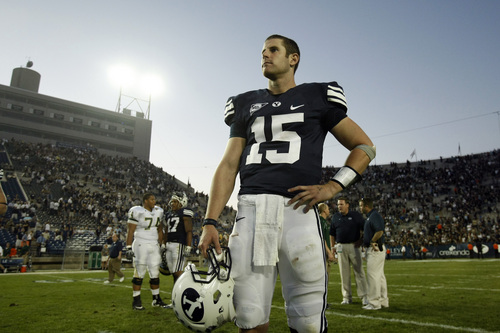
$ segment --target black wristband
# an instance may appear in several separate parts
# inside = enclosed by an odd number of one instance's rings
[[[7,205],[9,205],[5,202],[0,202],[0,204]]]
[[[211,225],[215,227],[217,227],[217,221],[214,219],[213,219],[208,218],[204,219],[202,226]]]

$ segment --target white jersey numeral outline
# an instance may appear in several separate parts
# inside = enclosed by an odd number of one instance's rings
[[[301,142],[300,136],[295,131],[283,131],[283,124],[304,122],[304,113],[292,113],[290,114],[273,115],[271,118],[271,125],[272,137],[270,142],[280,141],[289,143],[289,148],[288,152],[279,152],[273,148],[266,151],[266,158],[270,163],[275,164],[283,163],[292,164],[299,160],[300,156]],[[265,131],[265,119],[263,116],[257,117],[251,127],[252,131],[254,134],[256,142],[252,146],[246,161],[246,165],[253,164],[261,164],[263,159],[263,154],[259,153],[260,145],[266,142]]]
[[[178,226],[180,222],[180,218],[177,216],[174,217],[170,218],[169,219],[167,224],[168,228],[168,232],[171,233],[175,233],[177,230],[177,226]],[[173,225],[169,222],[173,221],[174,223]]]

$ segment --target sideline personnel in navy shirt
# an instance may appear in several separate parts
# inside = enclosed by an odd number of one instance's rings
[[[340,305],[352,304],[351,277],[351,266],[352,266],[355,276],[358,297],[362,298],[364,306],[367,302],[367,297],[368,288],[363,266],[361,253],[362,233],[364,225],[364,220],[362,216],[359,212],[349,210],[350,203],[347,197],[342,196],[337,199],[337,207],[339,212],[333,215],[330,231],[330,240],[333,251],[337,253],[339,268],[341,279],[343,300]]]
[[[112,236],[112,242],[109,247],[109,258],[108,269],[109,275],[108,279],[103,283],[107,284],[113,281],[116,273],[120,278],[120,282],[124,282],[124,275],[121,271],[121,262],[123,246],[121,241],[119,241],[117,234],[114,233]]]
[[[384,272],[385,257],[384,230],[385,225],[384,220],[380,214],[373,208],[373,200],[369,198],[364,198],[359,201],[360,211],[367,216],[364,229],[364,245],[366,248],[367,272],[368,292],[368,298],[369,304],[362,308],[366,310],[377,310],[389,306],[389,302],[387,294],[387,284]]]

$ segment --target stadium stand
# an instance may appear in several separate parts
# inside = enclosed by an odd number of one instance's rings
[[[62,256],[65,249],[87,249],[104,244],[114,231],[124,240],[126,233],[126,213],[131,206],[140,204],[142,193],[149,191],[157,195],[158,203],[165,208],[172,192],[183,191],[188,195],[189,205],[194,211],[194,240],[198,241],[208,195],[196,191],[189,185],[184,184],[151,163],[132,158],[112,157],[100,154],[96,151],[73,146],[36,144],[4,139],[0,149],[0,166],[6,171],[7,180],[1,182],[9,201],[9,209],[6,215],[0,218],[0,245],[5,248],[7,242],[20,245],[20,241],[25,233],[32,231],[35,239],[50,226],[45,253],[36,253],[49,263],[47,257]],[[377,202],[377,208],[386,220],[386,238],[392,247],[404,245],[417,254],[421,248],[450,244],[475,243],[497,243],[500,239],[499,214],[500,209],[499,198],[500,151],[493,151],[481,154],[443,158],[438,160],[384,165],[371,165],[363,175],[363,180],[344,192],[354,202],[364,196],[372,196]],[[221,241],[227,241],[236,212],[227,206],[221,218],[222,226]],[[326,182],[337,170],[333,167],[325,167],[323,171],[323,178]],[[329,203],[335,211],[335,199]]]

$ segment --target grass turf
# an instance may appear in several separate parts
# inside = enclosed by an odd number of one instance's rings
[[[332,306],[327,312],[329,332],[498,332],[500,325],[498,310],[500,302],[500,259],[476,260],[459,259],[455,260],[387,260],[385,269],[391,307],[377,311],[361,310],[361,299],[354,297],[353,305],[341,305],[340,281],[338,266],[334,265],[331,270],[328,299]],[[146,278],[143,287],[142,298],[146,311],[135,311],[131,310],[132,296],[131,282],[132,269],[124,270],[127,279],[122,284],[116,280],[108,285],[102,284],[107,277],[107,271],[42,271],[23,273],[0,274],[0,331],[5,332],[119,332],[190,332],[177,321],[172,310],[151,307],[151,297]],[[269,332],[289,332],[280,290],[281,286],[278,280],[273,300]],[[161,295],[165,302],[169,301],[173,278],[161,276]],[[216,332],[238,332],[233,324],[227,323]]]

